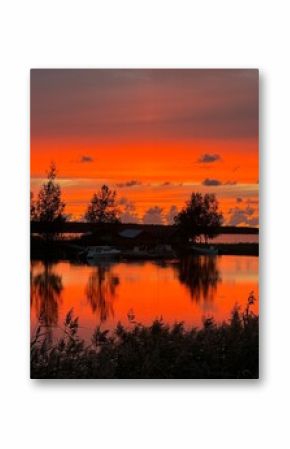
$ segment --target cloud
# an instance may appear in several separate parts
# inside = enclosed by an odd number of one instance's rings
[[[259,222],[258,216],[252,216],[254,215],[256,211],[255,209],[248,206],[244,209],[237,207],[229,209],[229,211],[230,217],[228,221],[228,225],[233,226],[243,225],[250,226],[257,226]]]
[[[174,205],[173,204],[166,215],[166,219],[168,224],[174,224],[174,217],[178,214],[178,210],[176,206]]]
[[[226,185],[236,185],[237,183],[237,181],[231,180],[227,181],[223,184]]]
[[[120,218],[122,223],[140,223],[140,220],[137,214],[133,213],[129,211],[125,211],[121,213]]]
[[[163,183],[162,182],[161,186],[170,186],[173,184],[169,181],[167,181]]]
[[[90,138],[92,142],[109,141],[119,142],[121,138],[129,138],[133,141],[145,139],[154,140],[167,140],[210,139],[227,139],[258,138],[258,71],[251,69],[197,70],[185,69],[174,70],[170,69],[133,69],[97,70],[35,69],[31,73],[31,132],[32,138],[36,137],[56,139],[67,137]]]
[[[211,178],[206,178],[206,179],[202,181],[202,185],[207,186],[218,186],[223,185],[232,186],[237,184],[237,181],[233,180],[229,180],[225,182],[221,182],[220,180]]]
[[[254,217],[254,218],[248,220],[248,225],[251,226],[257,226],[259,223],[259,219],[258,217]]]
[[[125,182],[121,183],[117,183],[116,185],[118,188],[131,187],[137,186],[143,184],[139,181],[137,180],[132,180]]]
[[[212,163],[216,161],[221,160],[220,156],[217,154],[212,154],[206,153],[202,155],[201,155],[199,159],[198,160],[199,163]]]
[[[216,179],[214,179],[206,178],[203,182],[202,180],[202,185],[209,186],[218,186],[222,185],[221,181],[220,181]]]
[[[243,202],[243,199],[241,197],[237,197],[236,200],[237,203],[239,203]]]
[[[81,163],[88,163],[93,162],[94,159],[90,156],[87,155],[83,155],[80,160]]]
[[[163,208],[162,208],[158,206],[154,206],[154,207],[149,208],[145,213],[143,217],[143,223],[146,224],[164,224],[164,221]]]
[[[250,207],[249,205],[245,210],[246,214],[250,216],[254,214],[255,213],[255,209]]]
[[[136,212],[135,203],[131,201],[124,197],[121,197],[119,201],[119,205],[122,206],[122,211],[120,215],[120,218],[123,223],[140,223],[140,220]]]

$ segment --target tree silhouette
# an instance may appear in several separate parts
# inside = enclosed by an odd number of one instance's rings
[[[51,163],[47,176],[48,179],[46,183],[43,184],[39,192],[37,201],[35,207],[36,214],[35,215],[38,221],[47,222],[52,222],[65,221],[66,217],[64,214],[65,203],[61,200],[61,189],[59,184],[55,181],[57,173],[55,164]]]
[[[116,198],[116,191],[111,190],[107,185],[103,185],[100,191],[94,194],[92,199],[85,214],[85,220],[91,223],[118,223],[119,221],[118,217],[119,211],[117,207]]]
[[[113,306],[113,300],[115,296],[116,292],[116,288],[118,287],[120,281],[118,276],[111,272],[111,268],[108,266],[102,266],[100,265],[90,274],[86,288],[86,295],[89,302],[91,306],[93,312],[98,312],[100,319],[101,323],[106,321],[109,316],[114,315]]]
[[[54,272],[52,264],[45,262],[43,271],[37,275],[33,275],[33,264],[31,268],[31,304],[35,309],[36,315],[43,326],[47,327],[50,340],[52,337],[52,327],[57,326],[58,322],[59,303],[60,301],[63,288],[62,280],[61,276]]]
[[[34,196],[33,192],[30,192],[30,220],[33,221],[37,219],[36,208],[35,199],[34,201]]]
[[[217,258],[214,256],[191,256],[180,259],[179,263],[174,266],[178,273],[179,281],[188,288],[191,298],[197,302],[201,300],[206,301],[213,301],[218,284],[221,280],[220,273],[217,264]]]
[[[205,241],[217,235],[216,230],[217,227],[221,226],[223,220],[223,216],[219,209],[217,200],[215,194],[205,194],[204,196],[200,193],[192,193],[190,200],[186,202],[186,206],[181,211],[175,218],[175,224],[179,227],[181,232],[186,239],[191,238],[195,240],[197,236],[204,236]]]

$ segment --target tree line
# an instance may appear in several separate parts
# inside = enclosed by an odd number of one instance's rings
[[[202,194],[198,192],[193,192],[183,208],[174,218],[175,225],[179,228],[180,232],[186,239],[191,238],[194,240],[198,236],[204,235],[205,242],[209,238],[213,238],[216,234],[216,229],[223,224],[223,216],[219,208],[218,200],[214,194],[210,193]],[[31,192],[30,211],[30,221],[51,222],[55,223],[68,221],[69,217],[65,212],[66,205],[62,199],[61,188],[56,180],[57,174],[56,166],[52,162],[47,174],[47,181],[43,183],[39,191],[36,200]],[[84,215],[84,220],[90,223],[120,223],[120,212],[117,201],[117,192],[110,189],[107,185],[103,185],[99,191],[94,194],[89,203],[86,211]]]

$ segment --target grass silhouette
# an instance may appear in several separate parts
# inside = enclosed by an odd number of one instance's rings
[[[74,318],[72,309],[66,316],[63,329],[63,336],[56,342],[52,342],[47,336],[47,328],[40,323],[31,342],[31,378],[45,378],[66,379],[84,378],[107,379],[237,379],[253,379],[259,377],[259,319],[250,309],[255,300],[251,292],[245,311],[241,312],[239,308],[235,307],[228,321],[218,324],[211,318],[204,319],[202,328],[185,329],[182,322],[169,327],[161,320],[154,321],[151,326],[145,326],[134,321],[135,316],[127,315],[131,324],[129,329],[119,323],[113,331],[96,328],[88,345],[78,335],[78,318]]]

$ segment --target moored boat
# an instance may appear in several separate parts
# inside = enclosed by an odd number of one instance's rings
[[[98,259],[114,258],[118,257],[121,253],[121,251],[112,247],[108,246],[92,246],[94,247],[89,247],[86,252],[86,259],[89,261],[100,260]]]
[[[191,248],[194,254],[211,255],[218,255],[218,249],[212,246],[208,247],[204,247],[196,246],[192,245]]]

